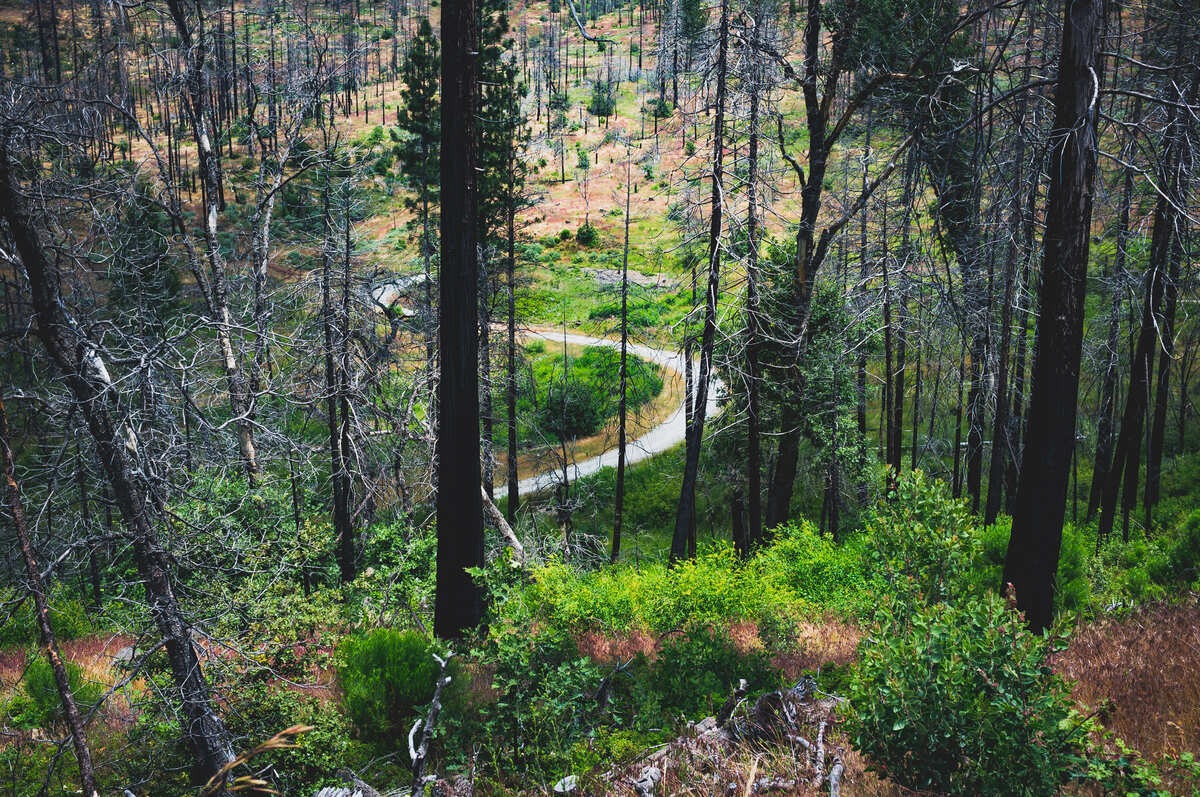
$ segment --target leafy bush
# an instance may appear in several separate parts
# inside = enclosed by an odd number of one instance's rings
[[[532,363],[535,397],[532,401],[536,408],[530,407],[531,397],[523,394],[518,403],[519,415],[532,409],[538,428],[544,433],[558,439],[571,439],[592,434],[617,413],[619,395],[615,388],[619,365],[619,353],[610,346],[586,347],[578,357],[541,353]],[[656,366],[632,355],[627,361],[627,408],[631,412],[653,399],[662,389],[663,383]]]
[[[63,718],[63,710],[52,668],[48,660],[40,653],[30,654],[22,682],[24,694],[16,696],[6,708],[5,712],[16,727],[29,728],[44,727]],[[71,690],[81,713],[86,713],[100,701],[102,694],[101,684],[84,681],[80,667],[72,661],[64,659],[63,663],[66,670]]]
[[[615,86],[610,81],[598,80],[593,83],[591,96],[588,106],[589,113],[598,117],[605,118],[612,116],[616,108]]]
[[[605,418],[604,396],[599,394],[588,385],[580,381],[570,379],[558,381],[549,385],[544,400],[538,408],[537,418],[539,427],[560,440],[568,440],[592,434],[601,426]]]
[[[473,743],[483,743],[481,765],[500,775],[521,769],[531,781],[552,781],[565,775],[572,748],[601,720],[594,697],[603,677],[597,665],[580,654],[567,632],[551,629],[533,630],[527,617],[517,607],[519,599],[511,601],[503,615],[494,619],[478,657],[488,663],[491,672],[490,693],[495,697],[468,707],[467,714],[447,712],[443,722],[447,735],[446,750],[470,750]]]
[[[1187,584],[1195,582],[1200,576],[1200,510],[1195,510],[1180,525],[1173,540],[1169,545],[1165,562],[1158,568],[1155,574],[1160,583],[1180,582]]]
[[[62,755],[62,747],[57,744],[47,744],[44,740],[29,738],[19,734],[11,734],[0,748],[0,769],[4,797],[44,797],[50,794],[73,794],[78,792],[79,782],[78,768],[73,755]]]
[[[886,607],[880,611],[878,630],[864,639],[851,693],[855,743],[885,776],[906,787],[957,795],[1054,795],[1078,764],[1086,733],[1072,716],[1067,686],[1045,664],[1051,642],[1028,631],[1020,615],[1007,609],[998,595],[987,594],[971,600],[895,612]]]
[[[670,116],[672,112],[671,107],[665,99],[661,98],[656,98],[647,103],[644,110],[652,114],[654,118],[662,119]]]
[[[662,311],[655,303],[643,298],[631,297],[628,302],[626,310],[627,323],[631,327],[656,327],[662,323]],[[620,319],[620,301],[613,300],[605,302],[591,309],[588,314],[588,320]]]
[[[599,239],[599,233],[596,227],[586,222],[576,230],[575,236],[577,243],[582,246],[589,247],[595,245]]]
[[[50,620],[56,637],[61,640],[77,639],[93,631],[86,609],[78,599],[51,596],[50,604]],[[23,601],[0,627],[0,646],[36,644],[40,640],[32,598]],[[0,593],[0,602],[7,603],[18,598],[14,590],[2,589]]]
[[[869,541],[867,556],[871,566],[886,582],[888,594],[894,595],[902,604],[923,601],[931,604],[957,596],[974,589],[972,572],[982,550],[977,531],[964,501],[951,498],[945,484],[939,481],[929,481],[920,470],[899,477],[893,496],[882,502],[866,520],[866,535]]]
[[[787,587],[798,598],[811,606],[846,614],[858,615],[866,613],[874,604],[874,586],[865,566],[864,554],[865,536],[856,535],[838,544],[829,534],[821,535],[811,522],[803,521],[778,527],[773,530],[774,539],[771,545],[761,551],[748,564],[757,571],[759,583],[777,583]]]
[[[256,684],[234,690],[225,716],[237,750],[249,749],[296,723],[311,726],[311,730],[293,737],[297,747],[268,753],[252,759],[251,766],[257,770],[272,764],[275,774],[272,785],[283,794],[310,794],[323,786],[343,785],[337,770],[346,767],[358,769],[376,753],[351,739],[350,719],[336,705],[284,687]]]
[[[639,719],[643,725],[656,725],[674,716],[689,717],[715,712],[740,678],[746,679],[752,691],[770,691],[781,686],[781,674],[771,665],[769,654],[764,650],[738,652],[728,637],[709,628],[695,627],[664,642],[654,662],[650,666],[644,689]]]
[[[593,629],[605,632],[643,630],[656,634],[696,627],[717,627],[735,620],[756,620],[777,614],[796,601],[794,596],[781,584],[763,581],[761,571],[740,564],[730,544],[726,543],[703,550],[696,557],[669,568],[665,563],[651,563],[640,567],[620,566],[582,574],[564,563],[552,562],[534,571],[532,585],[523,593],[523,602],[537,621],[575,632]]]
[[[337,667],[348,713],[354,724],[363,736],[377,740],[394,742],[404,737],[409,728],[417,707],[431,699],[440,668],[432,658],[430,641],[413,631],[403,632],[388,628],[377,628],[366,633],[347,636],[337,650]]]
[[[1087,576],[1089,553],[1091,548],[1085,534],[1072,523],[1064,524],[1055,588],[1055,598],[1056,610],[1081,611],[1087,607],[1091,599],[1091,586]]]

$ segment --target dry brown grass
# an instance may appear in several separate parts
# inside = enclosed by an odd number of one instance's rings
[[[830,664],[844,666],[854,661],[862,631],[856,626],[831,617],[817,622],[801,622],[796,629],[795,645],[792,650],[779,653],[772,658],[772,664],[783,672],[789,680],[796,680],[805,672]]]
[[[622,661],[626,661],[640,654],[652,660],[659,650],[659,640],[647,632],[638,630],[615,634],[606,634],[596,631],[586,631],[578,635],[575,640],[580,654],[587,657],[600,664],[612,664]]]
[[[798,680],[803,673],[827,665],[845,665],[853,661],[861,633],[860,629],[841,620],[827,618],[818,622],[803,622],[796,627],[796,634],[787,649],[774,652],[770,662],[790,681]],[[590,630],[577,633],[574,638],[579,653],[600,664],[611,664],[629,659],[640,654],[653,661],[669,635],[657,637],[642,628],[613,633]],[[712,630],[717,636],[728,639],[739,654],[746,655],[768,649],[755,622],[748,620],[737,620]]]
[[[1200,755],[1200,605],[1195,597],[1183,604],[1154,603],[1142,607],[1120,619],[1105,619],[1078,629],[1066,650],[1053,656],[1052,663],[1057,672],[1075,681],[1073,697],[1097,712],[1106,727],[1148,757],[1173,756],[1185,751]]]

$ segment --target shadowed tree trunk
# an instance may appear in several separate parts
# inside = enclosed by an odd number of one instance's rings
[[[618,416],[618,459],[616,471],[614,506],[614,523],[610,557],[610,561],[615,563],[619,559],[623,523],[627,450],[628,327],[628,264],[630,240],[631,180],[630,145],[626,142],[625,182],[626,186],[622,263],[620,320],[621,328],[619,371]]]
[[[708,252],[708,272],[699,366],[697,370],[692,417],[686,431],[684,470],[670,554],[671,562],[685,558],[693,547],[695,516],[695,494],[703,435],[717,324],[716,314],[720,280],[723,188],[724,127],[729,29],[729,0],[722,0],[721,5],[715,72],[717,79],[713,128],[713,167]]]
[[[760,92],[762,88],[761,72],[755,55],[765,15],[761,13],[751,29],[751,76],[749,90],[749,123],[747,201],[747,309],[746,375],[747,383],[747,509],[746,548],[759,544],[762,539],[762,526],[760,356],[759,239],[758,201],[759,157]]]
[[[442,84],[440,173],[441,179],[441,250],[439,326],[440,378],[438,387],[437,486],[436,508],[438,541],[434,631],[442,638],[459,638],[480,622],[483,610],[482,593],[466,570],[484,565],[482,498],[480,475],[478,301],[479,265],[475,127],[477,52],[476,0],[446,0],[442,9]]]
[[[1125,269],[1130,213],[1133,189],[1133,170],[1126,170],[1118,222],[1115,264],[1109,275],[1112,281],[1110,309],[1106,342],[1107,360],[1102,384],[1093,477],[1090,489],[1085,518],[1091,520],[1099,507],[1112,465],[1116,399],[1119,365],[1119,341],[1121,306],[1121,294],[1120,281]]]
[[[1164,322],[1161,316],[1168,278],[1168,266],[1179,212],[1176,203],[1161,194],[1155,206],[1151,244],[1140,328],[1131,364],[1130,383],[1112,465],[1108,473],[1102,497],[1098,532],[1101,538],[1111,533],[1114,524],[1119,491],[1123,516],[1123,535],[1127,540],[1129,532],[1129,515],[1136,503],[1139,473],[1147,411],[1149,407],[1152,373],[1161,328]]]
[[[1096,169],[1096,101],[1099,93],[1098,54],[1104,0],[1074,0],[1065,10],[1049,162],[1050,184],[1047,207],[1039,321],[1037,325],[1028,428],[1010,540],[1002,580],[1014,586],[1018,605],[1032,628],[1039,631],[1050,627],[1053,611],[1054,585],[1060,549],[1069,471],[1074,444],[1092,204],[1092,190]]]

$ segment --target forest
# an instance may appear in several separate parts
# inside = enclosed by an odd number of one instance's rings
[[[1191,0],[0,0],[0,795],[377,797],[381,795],[1200,795],[1200,317],[1200,199],[1200,5]]]

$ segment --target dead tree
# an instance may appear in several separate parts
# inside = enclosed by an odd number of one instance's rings
[[[689,541],[694,541],[696,518],[695,495],[706,416],[717,324],[717,305],[720,286],[721,261],[722,207],[724,201],[723,164],[725,141],[724,119],[727,87],[730,0],[721,1],[715,71],[716,83],[714,103],[712,183],[707,264],[708,270],[698,371],[694,388],[692,417],[686,427],[684,469],[670,553],[672,562],[685,558],[690,552]]]
[[[1096,169],[1096,103],[1100,88],[1099,31],[1104,6],[1100,0],[1078,0],[1065,9],[1049,164],[1051,180],[1048,196],[1040,308],[1028,421],[1028,440],[1025,447],[1011,535],[1002,580],[1015,586],[1018,605],[1034,630],[1044,630],[1052,621],[1054,582],[1058,564],[1070,464],[1074,445],[1092,204],[1092,190]]]
[[[45,583],[32,546],[31,537],[24,516],[19,486],[16,480],[5,403],[0,396],[0,463],[7,492],[7,501],[24,563],[29,591],[34,601],[40,643],[50,664],[79,767],[82,794],[86,797],[98,797],[95,772],[82,718],[71,687],[69,677],[51,624]]]
[[[19,133],[11,116],[0,131],[0,214],[7,223],[31,289],[35,325],[45,351],[63,377],[92,438],[103,471],[123,521],[156,628],[162,636],[182,713],[182,732],[196,762],[198,775],[207,780],[234,757],[226,727],[214,709],[188,622],[173,589],[170,560],[156,531],[155,508],[161,500],[144,480],[146,470],[140,465],[137,433],[124,417],[115,385],[98,346],[71,315],[60,291],[60,276],[41,237],[38,224],[18,184],[12,141]]]
[[[194,252],[189,252],[193,274],[202,293],[210,320],[214,327],[225,373],[231,410],[237,430],[239,454],[248,480],[253,485],[261,473],[257,454],[248,385],[233,343],[234,321],[230,309],[228,268],[218,235],[219,214],[223,207],[223,184],[214,130],[211,125],[212,111],[210,104],[212,92],[206,59],[209,44],[204,31],[203,9],[199,3],[195,31],[181,0],[166,0],[179,42],[179,50],[184,66],[184,108],[198,152],[198,168],[202,182],[203,226],[202,240],[207,269],[203,268]]]
[[[440,379],[438,387],[437,486],[436,506],[438,538],[434,631],[441,637],[457,638],[479,623],[483,612],[482,594],[466,569],[484,564],[482,503],[480,496],[480,459],[478,347],[478,196],[475,169],[477,163],[475,117],[477,97],[476,72],[476,0],[449,0],[442,9],[441,240],[439,331]]]

